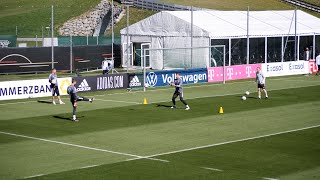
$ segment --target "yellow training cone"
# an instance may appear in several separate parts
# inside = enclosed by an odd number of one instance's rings
[[[224,113],[223,108],[224,107],[220,107],[219,112],[219,114],[223,114]]]
[[[143,104],[148,104],[147,100],[148,99],[144,98]]]

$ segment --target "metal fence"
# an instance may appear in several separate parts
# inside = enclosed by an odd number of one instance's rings
[[[191,10],[192,7],[191,6],[187,6],[175,4],[162,2],[157,1],[153,0],[123,0],[119,1],[122,3],[126,2],[130,2],[132,3],[134,7],[144,9],[158,12],[163,11],[180,11]],[[193,7],[193,10],[204,10],[204,8],[201,8]]]
[[[306,1],[294,0],[280,0],[281,2],[285,2],[301,8],[309,10],[315,12],[320,13],[320,6],[312,3],[304,2]]]
[[[55,47],[54,50],[55,57],[53,62],[52,60],[51,53],[51,47],[40,47],[18,48],[2,48],[0,52],[0,74],[24,73],[47,72],[51,70],[52,64],[60,71],[68,71],[66,72],[80,71],[93,70],[100,69],[102,62],[106,59],[110,59],[112,55],[112,47],[109,45],[105,45],[99,46],[93,45],[95,46],[73,46]],[[119,45],[114,45],[114,66],[119,68],[121,61],[121,53]]]

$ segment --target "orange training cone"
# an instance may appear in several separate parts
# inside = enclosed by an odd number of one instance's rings
[[[148,99],[144,98],[143,104],[148,104],[147,100]]]
[[[223,114],[224,113],[223,108],[224,107],[220,107],[219,112],[219,114]]]

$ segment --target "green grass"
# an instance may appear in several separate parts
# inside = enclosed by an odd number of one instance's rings
[[[39,38],[42,33],[42,27],[46,27],[51,25],[51,1],[35,0],[1,0],[0,7],[0,34],[16,34],[16,26],[18,26],[18,37],[35,37],[37,34]],[[92,8],[98,4],[101,0],[76,0],[78,1],[70,0],[54,0],[55,12],[55,25],[56,35],[58,27],[71,18],[78,16]],[[47,33],[46,29],[44,29],[45,36]]]
[[[165,2],[179,4],[190,6],[206,8],[220,10],[239,10],[246,11],[250,6],[250,10],[254,11],[259,10],[293,10],[295,7],[289,4],[281,2],[277,0],[236,0],[238,1],[230,0],[197,0],[193,1],[185,0],[161,0],[159,1]],[[304,11],[320,18],[320,14],[315,12],[309,11],[302,9]],[[317,0],[308,0],[309,2],[314,1],[313,3],[319,3],[319,1]]]
[[[35,37],[37,34],[40,38],[42,34],[42,27],[50,26],[51,22],[51,1],[33,0],[24,1],[20,0],[2,0],[0,4],[0,28],[0,34],[16,34],[16,25],[18,28],[18,37]],[[293,9],[294,7],[284,3],[274,0],[237,0],[239,1],[227,0],[222,1],[218,0],[200,0],[194,1],[182,0],[160,0],[164,2],[174,3],[219,10],[246,10],[249,5],[251,10],[274,10]],[[89,10],[100,2],[100,0],[80,0],[76,1],[64,0],[54,0],[55,10],[55,34],[57,34],[57,30],[63,23],[72,18],[80,15]],[[155,12],[138,9],[134,8],[130,8],[130,25],[154,14]],[[126,18],[124,17],[115,27],[115,35],[120,35],[120,30],[126,27]],[[320,17],[320,14],[316,13],[310,13],[316,16]],[[44,29],[44,36],[48,35],[46,29]],[[110,30],[105,35],[111,35]]]
[[[40,38],[42,33],[42,27],[47,27],[51,25],[51,1],[31,0],[24,1],[18,0],[2,0],[0,4],[0,24],[3,26],[0,26],[0,34],[16,34],[16,26],[18,26],[18,37],[35,37],[37,34]],[[71,18],[76,17],[89,10],[99,3],[101,0],[79,0],[77,1],[63,0],[54,1],[55,11],[55,33],[57,36],[57,31],[60,26],[65,22]],[[155,13],[151,11],[142,10],[134,8],[130,8],[130,22],[131,24],[139,21]],[[115,28],[115,34],[119,35],[122,28],[126,27],[126,18],[124,17]],[[48,30],[44,29],[44,35],[47,36],[47,31]],[[107,35],[111,35],[110,31]]]
[[[130,17],[129,20],[129,24],[131,25],[150,16],[156,13],[156,12],[145,10],[134,8],[129,8],[129,13]],[[120,30],[126,28],[127,24],[126,16],[125,16],[115,25],[114,30],[115,35],[120,35]],[[110,30],[108,31],[107,31],[105,35],[110,36],[112,32]]]
[[[320,6],[320,1],[316,0],[303,0],[306,2],[312,3],[317,5]]]
[[[218,0],[197,0],[193,1],[185,0],[161,0],[159,1],[165,2],[179,4],[197,7],[207,8],[211,9],[222,10],[242,10],[246,11],[248,7],[249,6],[251,10],[281,10],[292,9],[292,7],[286,4],[276,0],[236,0],[238,1],[230,0],[222,0],[224,1]]]
[[[257,94],[253,92],[245,102],[241,100],[242,93],[247,90],[253,91],[254,84],[250,81],[231,82],[224,85],[220,84],[205,84],[185,87],[185,96],[191,107],[191,111],[184,111],[182,104],[178,101],[178,109],[170,109],[172,89],[151,89],[146,92],[130,92],[112,91],[80,94],[87,96],[95,96],[95,103],[80,103],[78,110],[79,123],[74,123],[69,120],[71,116],[71,106],[66,96],[62,99],[68,104],[54,106],[50,104],[40,103],[36,99],[1,101],[0,126],[0,179],[15,179],[42,174],[38,179],[260,179],[264,177],[286,179],[318,179],[320,171],[319,146],[320,128],[310,129],[267,137],[214,146],[164,155],[158,154],[202,146],[238,140],[319,125],[319,113],[320,99],[318,95],[320,87],[319,77],[309,76],[296,76],[267,79],[270,100],[259,100],[255,98]],[[124,155],[72,146],[72,144],[130,154]],[[141,159],[126,161],[137,156],[154,156],[154,158],[169,161],[165,162],[148,159]],[[1,132],[6,132],[44,139],[33,139],[5,134]],[[141,105],[144,96],[149,100],[149,105]],[[224,108],[225,113],[221,116],[218,112],[220,105]],[[202,167],[221,169],[221,172],[204,169]],[[81,167],[96,165],[96,167],[81,169]],[[17,102],[25,102],[25,104],[12,104]],[[49,97],[40,99],[49,101]]]

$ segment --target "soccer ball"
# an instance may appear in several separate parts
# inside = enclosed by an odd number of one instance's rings
[[[147,83],[145,83],[145,88],[148,88],[149,86],[149,84]]]
[[[246,101],[244,100],[246,100],[246,96],[242,96],[242,100]]]
[[[251,93],[248,91],[246,91],[245,94],[248,95]]]

